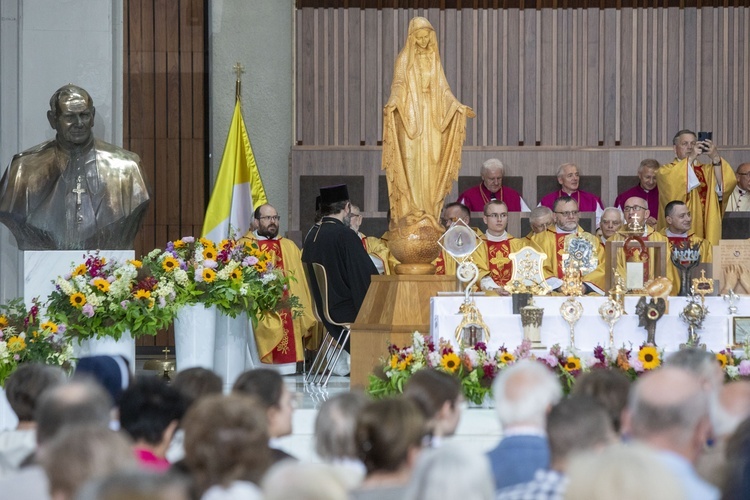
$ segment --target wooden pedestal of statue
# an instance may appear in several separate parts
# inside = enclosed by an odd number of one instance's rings
[[[455,290],[456,276],[420,275],[381,275],[373,277],[362,307],[352,327],[351,340],[351,387],[367,387],[369,374],[387,357],[389,343],[403,347],[411,344],[414,330],[427,335],[430,330],[430,299],[440,292],[450,292]]]

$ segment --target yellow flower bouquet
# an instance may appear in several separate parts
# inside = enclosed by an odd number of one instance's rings
[[[130,298],[137,273],[135,265],[121,266],[94,253],[85,255],[85,262],[74,266],[71,272],[54,280],[56,287],[47,299],[47,313],[53,320],[67,325],[67,335],[80,341],[92,338],[112,337],[118,341],[128,327],[125,321],[125,309],[122,303]]]
[[[31,308],[27,310],[21,298],[0,306],[0,386],[2,386],[9,375],[13,373],[20,364],[34,362],[67,368],[73,354],[69,339],[65,335],[65,325],[48,321],[42,322],[39,316],[40,309],[38,300],[34,300]]]
[[[223,240],[219,244],[205,238],[187,236],[169,243],[164,250],[156,249],[143,258],[143,266],[154,279],[169,289],[176,308],[202,303],[207,306],[216,306],[219,312],[235,318],[240,312],[246,312],[255,323],[262,313],[284,307],[298,308],[298,299],[294,296],[282,301],[290,279],[272,266],[270,255],[260,251],[256,245],[239,244],[234,240]]]

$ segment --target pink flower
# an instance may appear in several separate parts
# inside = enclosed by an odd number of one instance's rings
[[[217,268],[218,266],[217,262],[211,259],[205,259],[203,263],[204,267],[208,268],[213,269]]]
[[[545,355],[538,358],[538,359],[547,364],[549,367],[554,368],[558,366],[559,362],[558,358],[555,355],[551,354],[547,354]]]
[[[644,372],[644,368],[642,362],[638,358],[637,356],[633,356],[629,359],[629,363],[631,367],[632,368],[638,373]]]
[[[750,360],[744,359],[746,360],[742,360],[739,364],[739,374],[742,376],[750,376]]]
[[[86,303],[82,308],[82,313],[89,318],[93,317],[95,313],[93,306],[89,303]]]
[[[17,361],[21,360],[20,359],[20,355],[19,354],[15,354],[14,356],[14,360]]]
[[[193,243],[195,240],[196,239],[192,236],[185,236],[187,237],[183,237],[182,240],[185,243]]]

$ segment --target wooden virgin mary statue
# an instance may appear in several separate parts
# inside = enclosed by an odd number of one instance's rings
[[[396,61],[390,96],[384,109],[384,121],[382,167],[386,172],[391,212],[389,244],[395,257],[405,264],[427,264],[404,272],[421,274],[430,272],[430,262],[438,256],[439,248],[436,243],[443,230],[439,220],[444,199],[458,175],[461,163],[461,153],[465,135],[466,118],[475,116],[471,108],[460,103],[451,92],[440,59],[435,31],[427,19],[417,16],[409,23],[408,38]]]

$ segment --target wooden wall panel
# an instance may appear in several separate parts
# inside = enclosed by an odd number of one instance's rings
[[[376,146],[382,135],[382,107],[389,94],[393,63],[405,40],[409,20],[418,15],[427,17],[436,29],[446,77],[458,99],[476,109],[477,118],[468,122],[466,146],[657,146],[669,144],[675,131],[683,127],[713,131],[715,141],[722,145],[745,144],[750,138],[748,91],[750,8],[741,6],[687,8],[669,7],[494,9],[405,8],[401,9],[305,8],[298,10],[297,19],[297,141],[306,146]]]
[[[205,185],[208,168],[206,123],[207,111],[206,36],[207,0],[129,0],[124,3],[124,127],[123,139],[124,147],[140,155],[145,173],[152,190],[152,200],[141,230],[136,239],[136,254],[141,255],[157,247],[164,247],[168,241],[187,235],[198,235],[201,231],[207,197]],[[157,353],[163,346],[174,345],[173,333],[165,331],[153,338],[145,338],[138,341],[139,348],[152,347]]]

